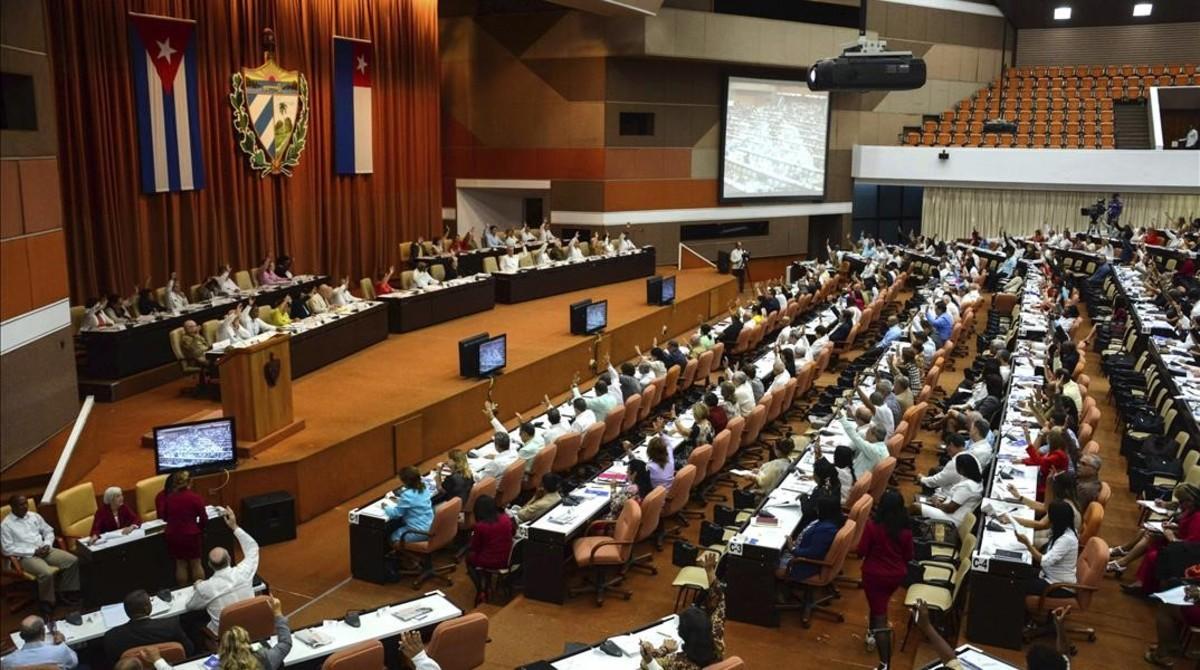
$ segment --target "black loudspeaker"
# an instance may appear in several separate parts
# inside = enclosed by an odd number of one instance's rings
[[[295,504],[293,497],[287,491],[278,491],[250,497],[243,499],[239,523],[259,544],[263,546],[296,539]]]
[[[729,257],[730,252],[726,250],[718,250],[717,265],[717,269],[720,274],[729,274],[731,271],[731,265]]]

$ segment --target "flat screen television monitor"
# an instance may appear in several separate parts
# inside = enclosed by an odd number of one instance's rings
[[[479,375],[478,368],[478,348],[481,343],[489,339],[488,333],[481,333],[469,337],[459,341],[459,358],[460,376],[468,378],[476,377]]]
[[[506,335],[502,334],[485,340],[478,345],[478,376],[487,376],[498,372],[506,366]]]
[[[647,303],[653,305],[665,305],[670,304],[674,301],[675,295],[675,276],[655,276],[647,279]]]
[[[154,427],[154,438],[156,469],[157,474],[164,474],[187,468],[192,474],[212,472],[236,467],[237,461],[235,424],[233,417],[224,417],[216,419]]]
[[[569,322],[571,335],[582,335],[586,333],[587,321],[587,307],[592,303],[591,299],[586,299],[571,304],[569,308]]]
[[[607,325],[607,300],[603,300],[590,303],[585,309],[585,334],[593,334],[603,330]]]
[[[668,276],[663,278],[661,295],[660,298],[660,304],[664,305],[673,303],[675,298],[676,280],[676,276]]]
[[[825,194],[828,135],[830,109],[828,92],[809,91],[806,81],[730,76],[726,80],[721,141],[720,182],[720,201],[725,202],[756,200],[822,200]]]

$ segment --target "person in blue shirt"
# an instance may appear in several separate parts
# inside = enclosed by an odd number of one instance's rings
[[[893,315],[888,317],[887,323],[889,327],[880,341],[878,347],[886,349],[894,342],[898,341],[904,334],[897,317]]]
[[[402,485],[399,491],[389,494],[382,504],[384,512],[389,521],[399,521],[398,527],[391,533],[390,538],[393,543],[398,543],[403,539],[407,541],[421,541],[427,537],[423,534],[431,529],[434,516],[432,501],[432,489],[425,484],[416,468],[408,466],[400,471],[399,475]],[[405,531],[420,531],[421,535],[410,533],[404,538]]]
[[[56,666],[62,670],[70,670],[78,666],[78,658],[75,652],[65,644],[63,635],[58,632],[53,633],[53,639],[49,643],[46,639],[47,628],[44,620],[38,616],[28,616],[20,622],[19,635],[23,642],[23,647],[0,659],[0,666],[7,670],[11,668],[34,666]]]
[[[943,301],[939,300],[935,304],[933,312],[926,311],[926,319],[932,328],[935,334],[936,343],[939,347],[947,341],[952,333],[953,325],[952,320]]]
[[[497,226],[493,225],[486,228],[483,233],[483,242],[485,248],[499,248],[505,246],[503,242],[498,235],[497,230]]]
[[[833,543],[835,537],[842,525],[842,512],[839,500],[833,497],[820,496],[816,501],[818,518],[806,526],[788,549],[783,552],[775,574],[777,578],[795,582],[800,582],[819,573],[821,569],[820,565],[804,562],[791,562],[795,558],[806,558],[819,561],[824,559]]]

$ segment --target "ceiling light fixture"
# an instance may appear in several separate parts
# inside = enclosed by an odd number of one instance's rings
[[[1068,20],[1071,18],[1072,10],[1070,6],[1056,7],[1053,15],[1055,20]]]
[[[1153,7],[1152,3],[1138,3],[1133,5],[1132,15],[1135,17],[1144,17],[1150,15]]]

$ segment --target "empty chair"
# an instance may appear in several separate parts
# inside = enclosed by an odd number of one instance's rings
[[[641,519],[639,528],[634,540],[635,545],[654,539],[660,526],[661,516],[665,506],[667,495],[667,490],[661,486],[657,486],[641,502]],[[631,558],[629,568],[643,570],[653,575],[657,575],[657,570],[653,565],[654,551],[643,554],[635,555]]]
[[[55,494],[55,504],[59,527],[63,536],[69,541],[80,538],[85,538],[90,535],[97,508],[95,491],[91,482],[85,482]]]
[[[617,520],[613,522],[593,522],[592,527],[602,524],[612,525],[612,535],[586,536],[575,540],[572,548],[576,564],[591,573],[584,586],[571,588],[571,595],[594,591],[596,605],[601,606],[606,592],[616,593],[628,600],[632,595],[631,591],[619,588],[626,567],[632,555],[632,549],[641,521],[641,508],[638,502],[632,499],[626,501]]]
[[[368,640],[350,646],[338,651],[326,658],[322,665],[322,670],[383,670],[385,665],[384,645],[378,640]]]
[[[140,480],[135,485],[135,511],[143,522],[157,519],[157,511],[155,503],[158,493],[162,491],[168,475],[160,475]]]
[[[461,617],[440,623],[435,629],[425,649],[427,655],[439,664],[441,670],[469,670],[481,666],[485,662],[486,646],[488,639],[488,616],[479,612],[472,612]]]
[[[247,631],[251,641],[265,640],[275,633],[274,623],[275,619],[270,596],[257,596],[252,598],[232,603],[221,610],[218,626],[217,638],[220,639],[228,629],[234,626],[239,626]]]
[[[551,469],[555,474],[569,471],[577,465],[579,454],[582,444],[582,433],[576,432],[569,432],[557,437],[554,443],[555,449],[555,457]]]

